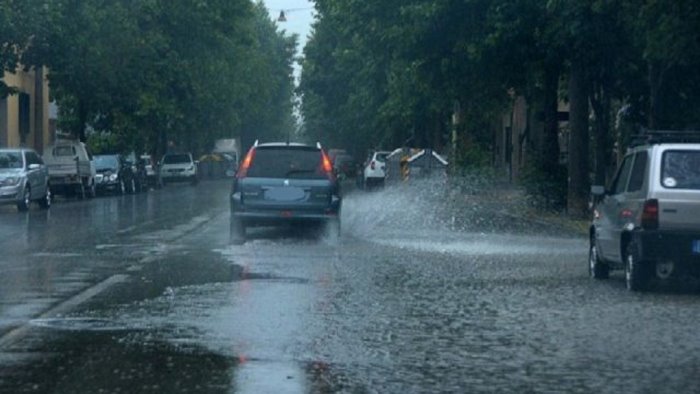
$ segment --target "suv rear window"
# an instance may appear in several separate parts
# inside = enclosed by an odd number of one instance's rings
[[[321,169],[321,162],[322,158],[320,150],[313,148],[266,147],[257,147],[251,165],[247,173],[247,177],[268,178],[324,179],[326,178]]]
[[[666,188],[679,189],[687,189],[700,190],[700,151],[694,150],[675,150],[664,152],[662,159],[661,178],[662,186]]]

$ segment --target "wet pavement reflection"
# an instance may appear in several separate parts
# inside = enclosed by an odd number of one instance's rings
[[[345,198],[343,236],[337,243],[311,228],[256,228],[244,245],[228,245],[227,182],[203,183],[197,188],[170,188],[125,200],[115,198],[56,205],[31,237],[27,235],[32,212],[25,216],[1,212],[0,243],[9,250],[1,266],[9,280],[1,289],[0,320],[6,331],[0,342],[0,393],[171,393],[498,392],[700,392],[700,342],[695,334],[700,298],[694,291],[660,291],[649,294],[628,293],[620,276],[596,283],[587,278],[585,239],[578,234],[527,227],[525,218],[504,232],[510,216],[487,204],[452,221],[456,208],[445,209],[432,195],[407,195],[405,191],[350,194]],[[92,230],[66,231],[91,222]],[[23,239],[15,245],[10,240],[13,231]],[[119,277],[108,286],[98,287],[108,278]]]

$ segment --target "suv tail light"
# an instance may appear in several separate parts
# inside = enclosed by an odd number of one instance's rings
[[[237,173],[236,174],[236,178],[240,179],[245,178],[254,158],[255,152],[254,148],[251,148],[246,155],[239,168]]]
[[[376,166],[374,159],[372,162],[371,160],[370,166],[371,170],[375,170],[375,164]]]
[[[650,199],[645,201],[643,208],[641,222],[642,228],[647,230],[651,230],[658,229],[659,225],[659,204],[657,199]]]
[[[333,166],[331,161],[327,154],[323,151],[321,151],[321,169],[326,176],[330,179],[332,180],[334,176],[333,171]]]

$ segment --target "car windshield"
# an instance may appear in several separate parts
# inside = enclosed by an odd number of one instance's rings
[[[94,156],[94,164],[96,169],[117,169],[119,166],[118,156],[107,155]]]
[[[163,161],[164,164],[176,164],[191,163],[190,155],[186,154],[169,154],[164,156]]]
[[[19,169],[23,167],[22,157],[20,152],[0,152],[0,170],[9,169]]]
[[[673,151],[666,151],[663,156],[661,171],[661,180],[663,187],[671,189],[687,189],[700,190],[700,150],[675,150]]]
[[[255,150],[255,154],[247,175],[248,177],[259,178],[301,178],[322,179],[326,176],[321,172],[321,150],[310,148],[264,147],[260,147]]]

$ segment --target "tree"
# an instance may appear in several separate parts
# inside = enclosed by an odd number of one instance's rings
[[[261,2],[254,4],[246,0],[187,0],[174,3],[164,0],[51,0],[42,9],[49,19],[44,28],[36,30],[29,48],[24,57],[29,64],[48,65],[52,93],[61,108],[61,127],[83,140],[91,133],[108,133],[115,150],[144,150],[160,155],[171,145],[196,152],[208,150],[215,139],[240,136],[244,133],[281,134],[294,123],[292,112],[293,82],[291,70],[296,39],[278,31]]]

